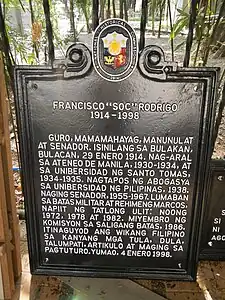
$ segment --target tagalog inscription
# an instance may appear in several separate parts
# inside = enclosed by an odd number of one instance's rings
[[[180,121],[183,131],[177,126],[174,118],[184,113],[184,105],[180,105],[177,96],[174,92],[174,86],[178,94],[183,90],[183,99],[189,94],[200,100],[201,85],[177,83],[172,87],[153,82],[146,93],[158,91],[154,98],[144,95],[141,99],[134,95],[132,101],[122,101],[120,93],[113,95],[113,85],[107,83],[113,98],[104,96],[105,101],[91,100],[84,101],[71,99],[69,95],[64,100],[57,94],[57,99],[49,100],[46,96],[37,104],[31,104],[32,111],[38,113],[42,100],[52,113],[45,120],[44,115],[39,122],[34,124],[33,132],[36,137],[34,150],[36,174],[39,184],[36,190],[40,215],[39,223],[41,228],[41,245],[43,260],[51,263],[59,260],[66,261],[68,256],[76,255],[83,264],[87,264],[91,257],[99,264],[113,265],[116,261],[119,265],[126,266],[131,259],[135,265],[145,266],[147,260],[156,261],[158,266],[185,268],[187,263],[188,242],[190,231],[190,222],[196,172],[196,148],[198,144],[198,134],[193,127],[193,123]],[[168,131],[162,119],[171,122],[171,127]],[[45,94],[49,94],[50,88],[44,83]],[[196,123],[196,110],[191,117]],[[34,91],[29,89],[30,97],[33,97]],[[36,81],[37,86],[42,89],[40,82]]]
[[[42,214],[45,246],[45,253],[66,253],[104,255],[118,255],[148,257],[164,257],[171,258],[174,252],[184,252],[186,234],[187,216],[187,210],[189,198],[190,173],[192,162],[192,147],[193,137],[188,137],[114,136],[76,135],[50,134],[47,141],[39,141],[38,152],[40,170]]]
[[[160,94],[153,100],[145,101],[134,96],[134,101],[109,100],[103,101],[81,101],[54,99],[50,101],[44,95],[45,106],[52,111],[52,116],[48,116],[46,121],[43,116],[39,122],[43,127],[34,123],[36,174],[39,185],[36,190],[40,216],[42,258],[50,263],[59,260],[64,261],[69,256],[75,255],[86,265],[92,256],[100,264],[114,265],[113,257],[121,266],[129,264],[128,260],[140,259],[139,265],[144,266],[149,259],[161,267],[170,267],[174,265],[179,269],[185,268],[187,261],[188,244],[193,196],[193,184],[195,180],[196,151],[198,135],[189,123],[182,124],[184,130],[180,131],[173,118],[182,113],[182,107],[170,87],[171,96],[167,97],[169,88],[160,89]],[[175,84],[178,91],[184,90],[188,93],[193,93],[198,97],[194,85]],[[163,123],[162,118],[172,121],[172,127],[168,131]],[[30,108],[37,114],[41,107],[32,103]],[[85,129],[79,120],[88,125]],[[34,93],[31,88],[30,97]],[[46,83],[44,89],[49,89]],[[41,87],[38,81],[36,86]]]

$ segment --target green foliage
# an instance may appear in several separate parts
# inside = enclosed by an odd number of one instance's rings
[[[198,65],[203,63],[205,65],[207,62],[208,56],[203,53],[209,53],[210,47],[212,47],[211,43],[207,42],[211,39],[213,32],[213,27],[217,22],[219,17],[217,13],[218,9],[218,5],[219,1],[206,0],[208,1],[200,1],[197,7],[197,14],[194,30],[192,53],[193,60],[192,61],[193,65]],[[170,39],[174,39],[185,30],[187,30],[189,23],[190,16],[187,12],[185,7],[183,10],[177,9],[178,14],[178,18],[174,24],[170,35]],[[186,41],[182,41],[175,49],[175,51],[184,45]],[[222,0],[221,6],[225,2]]]
[[[171,33],[170,32],[170,37],[171,39],[175,39],[176,36],[182,32],[182,30],[188,26],[188,17],[184,16],[182,16],[182,18],[181,16],[173,26],[173,29]]]
[[[39,64],[44,62],[46,57],[47,38],[46,33],[46,26],[42,0],[4,0],[4,17],[8,39],[10,44],[13,60],[18,64]],[[58,2],[49,0],[50,7],[51,21],[53,29],[54,41],[56,48],[60,50],[64,54],[66,54],[64,50],[68,41],[61,38],[59,27],[60,16],[57,8]],[[31,28],[28,30],[18,30],[18,26],[15,26],[15,21],[12,17],[12,11],[14,10],[21,11],[21,13],[25,13],[30,16]],[[90,0],[79,0],[79,5],[84,12],[85,10],[85,16],[89,22],[90,16]]]
[[[24,7],[21,1],[17,0],[4,0],[5,12],[6,10],[6,12],[12,8],[23,9],[24,11]]]
[[[30,65],[34,65],[36,62],[36,58],[34,52],[30,52],[32,53],[28,53],[27,58],[27,63]]]
[[[36,64],[43,63],[46,57],[46,48],[48,44],[46,34],[46,27],[42,0],[4,0],[4,14],[7,33],[9,40],[12,54],[16,63],[29,64]],[[225,0],[207,0],[199,2],[197,8],[197,14],[193,37],[192,60],[192,65],[198,65],[200,60],[207,62],[209,50],[211,51],[212,45],[207,42],[212,40],[216,45],[212,33],[215,37],[219,27],[218,16],[218,12],[221,5]],[[172,3],[176,8],[177,0],[148,0],[148,17],[152,33],[155,34],[156,26],[159,21],[158,34],[160,38],[161,27],[166,25],[162,21],[167,19],[167,31],[170,24],[169,37],[171,45],[172,57],[173,53],[185,45],[185,38],[174,47],[174,42],[179,35],[186,34],[188,29],[190,15],[186,7],[176,9],[177,15],[175,21],[171,11]],[[82,29],[78,32],[77,28],[73,27],[73,32],[70,31],[65,38],[61,37],[59,26],[59,21],[61,17],[59,14],[58,5],[61,1],[61,5],[65,6],[64,18],[71,21],[71,3],[73,9],[79,9],[80,15],[84,17],[87,29],[91,33],[90,22],[92,10],[91,9],[92,1],[88,0],[49,0],[52,26],[53,30],[55,48],[65,53],[66,45],[71,42],[77,40],[77,37]],[[21,11],[21,13],[32,14],[31,19],[32,27],[27,31],[20,30],[12,24],[12,9]],[[140,16],[134,16],[129,20],[140,21]],[[104,10],[108,9],[105,6],[106,0],[102,0]],[[190,6],[191,0],[189,0],[188,7]],[[222,40],[221,45],[224,45],[224,40]],[[130,2],[128,1],[128,8]],[[103,16],[106,14],[103,12]]]

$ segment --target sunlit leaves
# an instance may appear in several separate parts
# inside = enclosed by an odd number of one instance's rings
[[[194,32],[193,41],[194,41],[192,49],[192,55],[194,58],[192,64],[196,65],[198,61],[202,61],[202,56],[204,56],[204,52],[208,53],[210,49],[207,49],[212,46],[205,42],[210,39],[211,34],[212,36],[212,29],[214,25],[218,19],[218,13],[217,13],[219,1],[205,0],[207,1],[200,1],[197,7],[197,13],[196,20],[194,28]],[[190,17],[189,12],[187,12],[187,6],[183,9],[177,9],[178,15],[176,22],[173,25],[170,35],[170,39],[175,39],[178,35],[187,31],[189,25],[189,21]],[[176,51],[186,43],[182,41],[183,42],[179,43],[175,49]],[[205,58],[204,65],[207,61]],[[189,7],[191,0],[189,0]]]

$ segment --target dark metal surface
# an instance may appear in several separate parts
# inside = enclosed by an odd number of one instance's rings
[[[216,69],[193,69],[177,68],[177,64],[165,62],[163,51],[159,48],[151,46],[144,49],[139,58],[139,68],[127,79],[122,82],[109,82],[99,77],[92,68],[92,64],[89,58],[90,52],[84,45],[73,45],[68,52],[66,60],[55,62],[53,69],[42,67],[17,67],[16,71],[17,85],[17,114],[19,126],[23,171],[25,202],[27,215],[29,248],[32,274],[48,274],[105,277],[134,277],[191,280],[195,279],[198,258],[199,236],[199,229],[203,195],[205,190],[205,177],[208,171],[208,164],[210,156],[210,145],[215,108],[213,91],[215,90],[217,73]],[[41,141],[47,141],[49,134],[61,134],[76,135],[112,136],[125,136],[138,137],[140,145],[144,146],[143,142],[144,137],[178,137],[182,139],[193,136],[192,149],[189,154],[192,162],[187,178],[186,192],[189,196],[185,208],[187,222],[183,226],[185,233],[184,241],[182,245],[176,240],[170,238],[165,243],[169,249],[170,257],[122,256],[118,250],[117,255],[92,255],[89,249],[88,255],[46,253],[44,249],[45,245],[40,190],[40,173],[38,155],[38,146]],[[80,101],[84,103],[103,103],[103,111],[109,113],[109,118],[97,119],[90,118],[90,111],[83,109],[65,109],[53,108],[53,101],[65,102]],[[130,106],[130,112],[139,112],[139,118],[125,119],[120,119],[119,109],[113,109],[118,104],[135,103]],[[171,107],[167,112],[153,109],[150,111],[139,108],[145,104],[154,106],[154,102],[162,105],[166,103]],[[134,158],[121,159],[123,165],[128,160],[132,172],[137,171],[133,164]],[[147,236],[152,239],[151,243],[158,243],[159,237],[152,236],[152,230],[147,230]],[[159,169],[155,163],[151,169],[157,174],[153,177],[159,179]],[[185,161],[176,161],[177,168],[181,169]],[[127,209],[123,217],[126,222],[131,210]],[[123,243],[128,246],[129,235],[123,237]],[[176,216],[170,216],[170,223],[176,224]],[[166,195],[168,187],[163,183],[163,193]],[[159,224],[160,228],[164,228],[166,222],[162,220]],[[144,160],[149,161],[147,154],[143,149]],[[91,214],[92,206],[87,206],[87,214]],[[152,216],[159,214],[159,210],[152,210]],[[149,177],[144,175],[144,184],[146,185]],[[110,175],[113,168],[107,167],[107,171]],[[123,177],[129,176],[125,168]],[[175,250],[178,246],[182,246],[182,251]],[[133,152],[136,156],[141,153],[136,150]],[[82,175],[82,181],[85,182],[86,177]],[[114,229],[110,235],[115,235]],[[139,176],[134,174],[131,178]],[[59,236],[55,234],[56,241]],[[100,238],[105,239],[104,234]],[[179,174],[174,177],[179,178]]]
[[[204,260],[225,260],[225,196],[225,160],[212,160],[211,162],[208,182],[208,186],[206,202],[206,208],[203,225],[201,244],[200,253],[200,258]]]

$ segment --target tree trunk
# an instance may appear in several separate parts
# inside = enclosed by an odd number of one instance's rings
[[[32,31],[34,28],[35,18],[33,8],[32,0],[29,0],[30,15],[31,17]],[[35,40],[34,40],[32,36],[33,49],[35,53],[37,59],[39,60],[39,54],[37,44]]]
[[[88,33],[91,33],[91,26],[90,28],[88,13],[86,8],[85,6],[84,10],[83,10],[86,22],[87,30]]]
[[[196,66],[196,64],[199,59],[199,54],[202,47],[202,44],[204,44],[203,33],[204,35],[204,27],[207,11],[207,7],[208,9],[207,2],[204,7],[203,5],[201,8],[202,3],[200,3],[200,7],[203,14],[203,17],[201,19],[201,23],[199,24],[197,24],[196,32],[198,31],[199,32],[199,36],[198,37],[196,33],[196,35],[197,46],[194,61],[194,66]]]
[[[140,30],[140,34],[139,49],[140,51],[144,49],[145,43],[145,34],[147,21],[148,9],[148,0],[142,0],[142,6],[141,17]]]
[[[161,34],[162,19],[163,15],[163,11],[165,4],[165,0],[163,0],[160,2],[160,6],[159,19],[159,23],[158,34],[158,38],[160,38]]]
[[[171,33],[173,30],[172,18],[171,9],[171,5],[170,0],[168,0],[168,12],[169,14],[170,28]],[[170,40],[171,47],[171,51],[172,61],[174,61],[174,41],[172,37]]]
[[[72,32],[74,41],[76,41],[76,31],[75,27],[74,14],[74,0],[70,0],[70,31]]]
[[[116,13],[115,0],[112,0],[113,12],[113,17],[116,18]]]
[[[97,27],[99,24],[99,20],[98,16],[99,10],[99,0],[92,0],[92,30],[94,31]]]
[[[156,0],[151,0],[151,11],[152,25],[152,35],[155,36],[155,14],[156,8],[155,10],[156,6],[155,8],[156,4]]]
[[[100,17],[101,21],[104,21],[104,14],[105,0],[100,0]]]
[[[55,58],[54,46],[53,39],[53,32],[52,25],[50,17],[50,9],[48,0],[43,0],[43,5],[45,17],[46,25],[46,33],[48,40],[48,57],[51,64],[52,64]]]
[[[124,8],[124,16],[126,21],[128,21],[128,13],[127,4],[127,0],[123,0]]]
[[[111,18],[111,11],[110,4],[110,0],[108,0],[107,3],[107,8],[106,17],[107,19]]]
[[[184,59],[183,65],[184,67],[188,67],[189,65],[191,53],[191,49],[192,47],[194,30],[197,14],[197,5],[199,2],[199,0],[193,0],[191,3],[190,11],[189,24],[188,35],[186,41],[186,47]]]
[[[123,19],[123,0],[119,0],[119,3],[120,7],[119,5],[120,9],[120,18]]]

